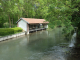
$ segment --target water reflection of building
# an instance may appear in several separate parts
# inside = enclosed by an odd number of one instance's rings
[[[48,28],[48,23],[50,23],[44,20],[45,19],[40,19],[28,18],[20,18],[17,22],[17,26],[22,28],[23,30],[27,32],[28,35],[30,31],[31,32],[41,30]]]

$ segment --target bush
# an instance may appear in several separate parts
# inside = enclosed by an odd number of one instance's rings
[[[14,33],[21,32],[22,32],[22,29],[20,27],[11,28],[14,30]]]
[[[13,34],[15,33],[22,32],[22,29],[20,27],[16,27],[14,28],[0,28],[0,36],[3,36]]]
[[[0,31],[0,36],[2,36],[9,35],[14,33],[14,30],[9,28],[1,28]]]

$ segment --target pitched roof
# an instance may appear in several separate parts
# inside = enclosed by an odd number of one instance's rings
[[[21,18],[30,24],[39,23],[49,23],[49,22],[43,19],[39,19],[33,18]]]

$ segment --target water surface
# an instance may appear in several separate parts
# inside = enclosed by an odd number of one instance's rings
[[[45,31],[40,31],[32,33],[31,33],[28,35],[12,39],[2,42],[0,42],[0,60],[74,60],[72,59],[76,60],[77,59],[77,60],[79,59],[74,57],[72,56],[74,55],[69,53],[73,52],[73,48],[71,47],[69,47],[71,41],[70,40],[65,38],[64,34],[62,34],[62,28],[57,28],[52,31],[47,31],[43,30]]]

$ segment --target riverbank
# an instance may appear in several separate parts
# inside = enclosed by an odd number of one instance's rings
[[[1,37],[0,38],[0,42],[3,41],[14,38],[24,35],[25,35],[25,32],[22,32],[14,34]]]

